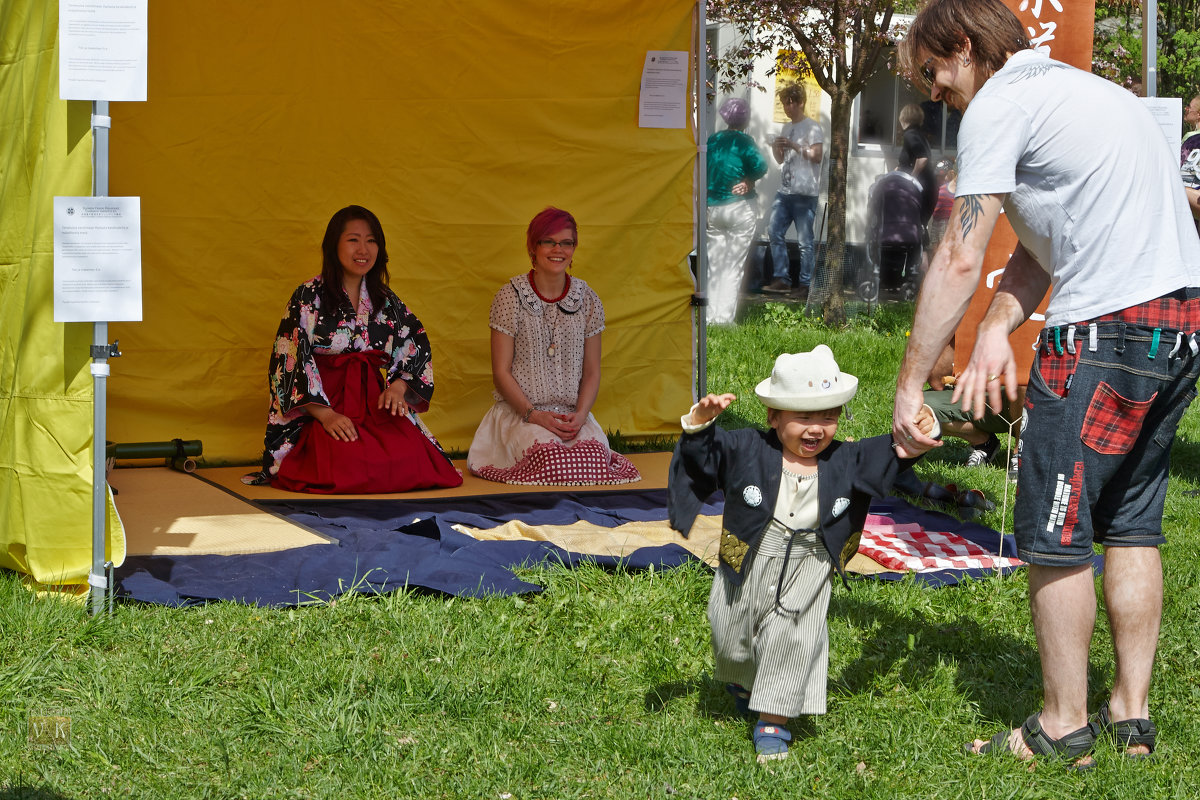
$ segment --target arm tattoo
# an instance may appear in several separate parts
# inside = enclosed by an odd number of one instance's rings
[[[979,196],[975,195],[969,195],[959,198],[962,200],[962,204],[959,217],[960,225],[964,239],[972,231],[979,221],[983,214],[983,207]]]

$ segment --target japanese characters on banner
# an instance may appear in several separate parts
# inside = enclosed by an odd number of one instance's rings
[[[1035,49],[1051,56],[1051,43],[1054,39],[1058,21],[1052,18],[1055,14],[1061,16],[1064,12],[1063,6],[1056,0],[1050,0],[1046,17],[1042,16],[1043,4],[1042,0],[1022,0],[1017,10],[1021,14],[1028,12],[1036,26],[1027,27],[1028,36],[1031,44]],[[1089,37],[1089,51],[1091,46],[1091,42]],[[1021,21],[1026,21],[1023,16]]]
[[[1091,71],[1095,6],[1094,0],[1003,0],[1022,23],[1033,47],[1057,60],[1087,71]],[[991,238],[984,260],[979,286],[956,333],[955,342],[955,365],[960,370],[966,365],[973,347],[977,328],[991,302],[994,292],[1008,260],[1017,245],[1017,237],[1002,213]],[[1022,386],[1026,383],[1033,359],[1036,338],[1044,323],[1044,313],[1048,298],[1044,298],[1037,312],[1010,335]]]

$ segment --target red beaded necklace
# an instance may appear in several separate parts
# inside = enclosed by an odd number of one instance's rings
[[[544,302],[552,304],[562,301],[566,296],[569,291],[571,283],[571,278],[569,274],[565,276],[566,279],[564,288],[561,294],[556,298],[549,298],[541,294],[536,285],[534,278],[535,272],[532,268],[528,274],[528,279],[531,287],[537,296]]]

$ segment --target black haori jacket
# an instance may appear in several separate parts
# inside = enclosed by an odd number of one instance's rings
[[[723,490],[725,498],[719,554],[721,571],[735,586],[742,583],[743,564],[748,563],[772,518],[782,477],[782,445],[774,430],[764,431],[751,428],[727,431],[714,424],[694,434],[683,433],[675,449],[669,469],[668,505],[670,526],[687,536],[703,503],[717,488]],[[835,441],[818,456],[818,492],[820,537],[844,582],[846,564],[856,552],[872,497],[886,497],[900,471],[911,467],[916,459],[900,459],[891,445],[891,434],[852,442]]]

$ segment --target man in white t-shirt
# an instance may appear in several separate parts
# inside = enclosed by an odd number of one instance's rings
[[[763,289],[768,292],[785,293],[793,289],[789,275],[789,259],[786,238],[789,229],[794,223],[801,255],[801,264],[798,279],[799,287],[807,288],[811,280],[815,262],[815,251],[813,230],[820,185],[821,164],[823,157],[823,132],[819,124],[805,116],[805,89],[797,84],[789,84],[779,91],[780,100],[790,121],[772,143],[772,155],[782,167],[782,182],[772,206],[768,230],[774,277]]]
[[[1157,731],[1150,717],[1148,694],[1162,614],[1163,579],[1159,553],[1171,442],[1200,375],[1200,249],[1174,159],[1151,115],[1136,97],[1116,85],[1032,51],[1022,25],[1001,0],[931,0],[914,20],[901,51],[908,73],[930,84],[932,97],[964,112],[958,140],[959,177],[949,227],[925,277],[897,386],[893,433],[896,448],[935,446],[913,424],[923,401],[922,383],[958,325],[978,284],[988,240],[1002,210],[1019,239],[983,321],[969,362],[959,378],[954,398],[980,418],[986,406],[1002,408],[1002,390],[1014,400],[1018,375],[1008,335],[1030,315],[1051,286],[1049,306],[1026,393],[1014,530],[1020,557],[1029,563],[1030,606],[1043,676],[1043,708],[1020,727],[971,744],[975,752],[1010,751],[1021,759],[1042,755],[1069,759],[1076,768],[1088,767],[1098,733],[1107,734],[1126,755],[1142,758],[1154,750]],[[1116,655],[1110,695],[1091,721],[1087,704],[1090,645],[1097,609],[1092,568],[1095,543],[1105,547],[1104,595]],[[1094,125],[1096,108],[1106,109],[1104,126]]]

